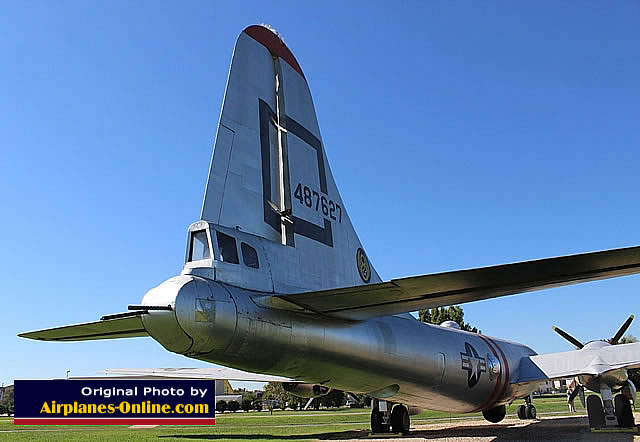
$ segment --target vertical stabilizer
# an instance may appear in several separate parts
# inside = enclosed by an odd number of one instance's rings
[[[380,281],[378,275],[370,265],[350,221],[328,165],[310,92],[303,72],[294,56],[277,34],[266,26],[250,26],[241,33],[236,43],[227,84],[202,211],[201,218],[217,224],[259,236],[294,250],[300,271],[314,267],[312,273],[317,274],[316,284],[295,284],[315,288],[344,286]]]

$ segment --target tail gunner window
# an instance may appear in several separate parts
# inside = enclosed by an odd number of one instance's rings
[[[219,260],[225,262],[239,264],[239,260],[235,237],[234,238],[221,232],[216,232],[217,239],[219,251]]]
[[[256,250],[252,247],[246,243],[242,242],[241,247],[243,257],[243,261],[246,266],[253,268],[259,268],[259,264],[258,257]]]
[[[189,261],[195,261],[204,259],[208,259],[211,256],[209,247],[207,234],[205,230],[201,230],[192,233],[191,240]]]

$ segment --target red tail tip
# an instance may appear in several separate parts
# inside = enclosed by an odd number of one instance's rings
[[[272,55],[280,57],[285,61],[307,81],[299,64],[293,54],[275,31],[266,26],[260,25],[253,25],[246,28],[243,32],[267,48]]]

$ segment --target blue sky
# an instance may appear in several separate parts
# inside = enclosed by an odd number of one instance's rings
[[[3,356],[0,383],[19,378],[43,378],[94,373],[108,367],[200,366],[204,364],[167,352],[150,338],[63,344],[33,342],[15,337],[21,331],[92,320],[140,301],[145,292],[181,270],[188,224],[198,219],[232,49],[237,35],[246,25],[265,22],[278,29],[300,62],[312,90],[327,156],[345,204],[371,260],[384,279],[640,244],[639,174],[640,154],[640,4],[636,2],[321,2],[246,2],[238,7],[235,2],[5,2],[0,19],[0,187],[0,348]],[[583,340],[610,337],[630,313],[637,313],[640,277],[634,276],[464,305],[467,320],[487,334],[524,342],[540,352],[570,350],[570,346],[550,330],[555,323]],[[634,323],[629,332],[640,336],[640,325]]]

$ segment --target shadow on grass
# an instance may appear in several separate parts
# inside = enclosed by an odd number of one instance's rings
[[[494,441],[513,440],[599,440],[633,441],[633,433],[590,433],[586,417],[566,417],[534,421],[524,425],[519,421],[500,424],[486,424],[480,425],[462,422],[444,428],[424,429],[413,429],[407,437],[420,438],[427,440],[447,438],[489,438]],[[214,440],[218,439],[241,440],[342,440],[347,439],[384,440],[389,438],[382,436],[378,438],[369,436],[369,430],[348,430],[350,431],[328,432],[309,434],[285,435],[271,435],[267,433],[257,434],[217,434],[213,435],[201,434],[183,434],[160,436],[168,438],[200,440]]]

